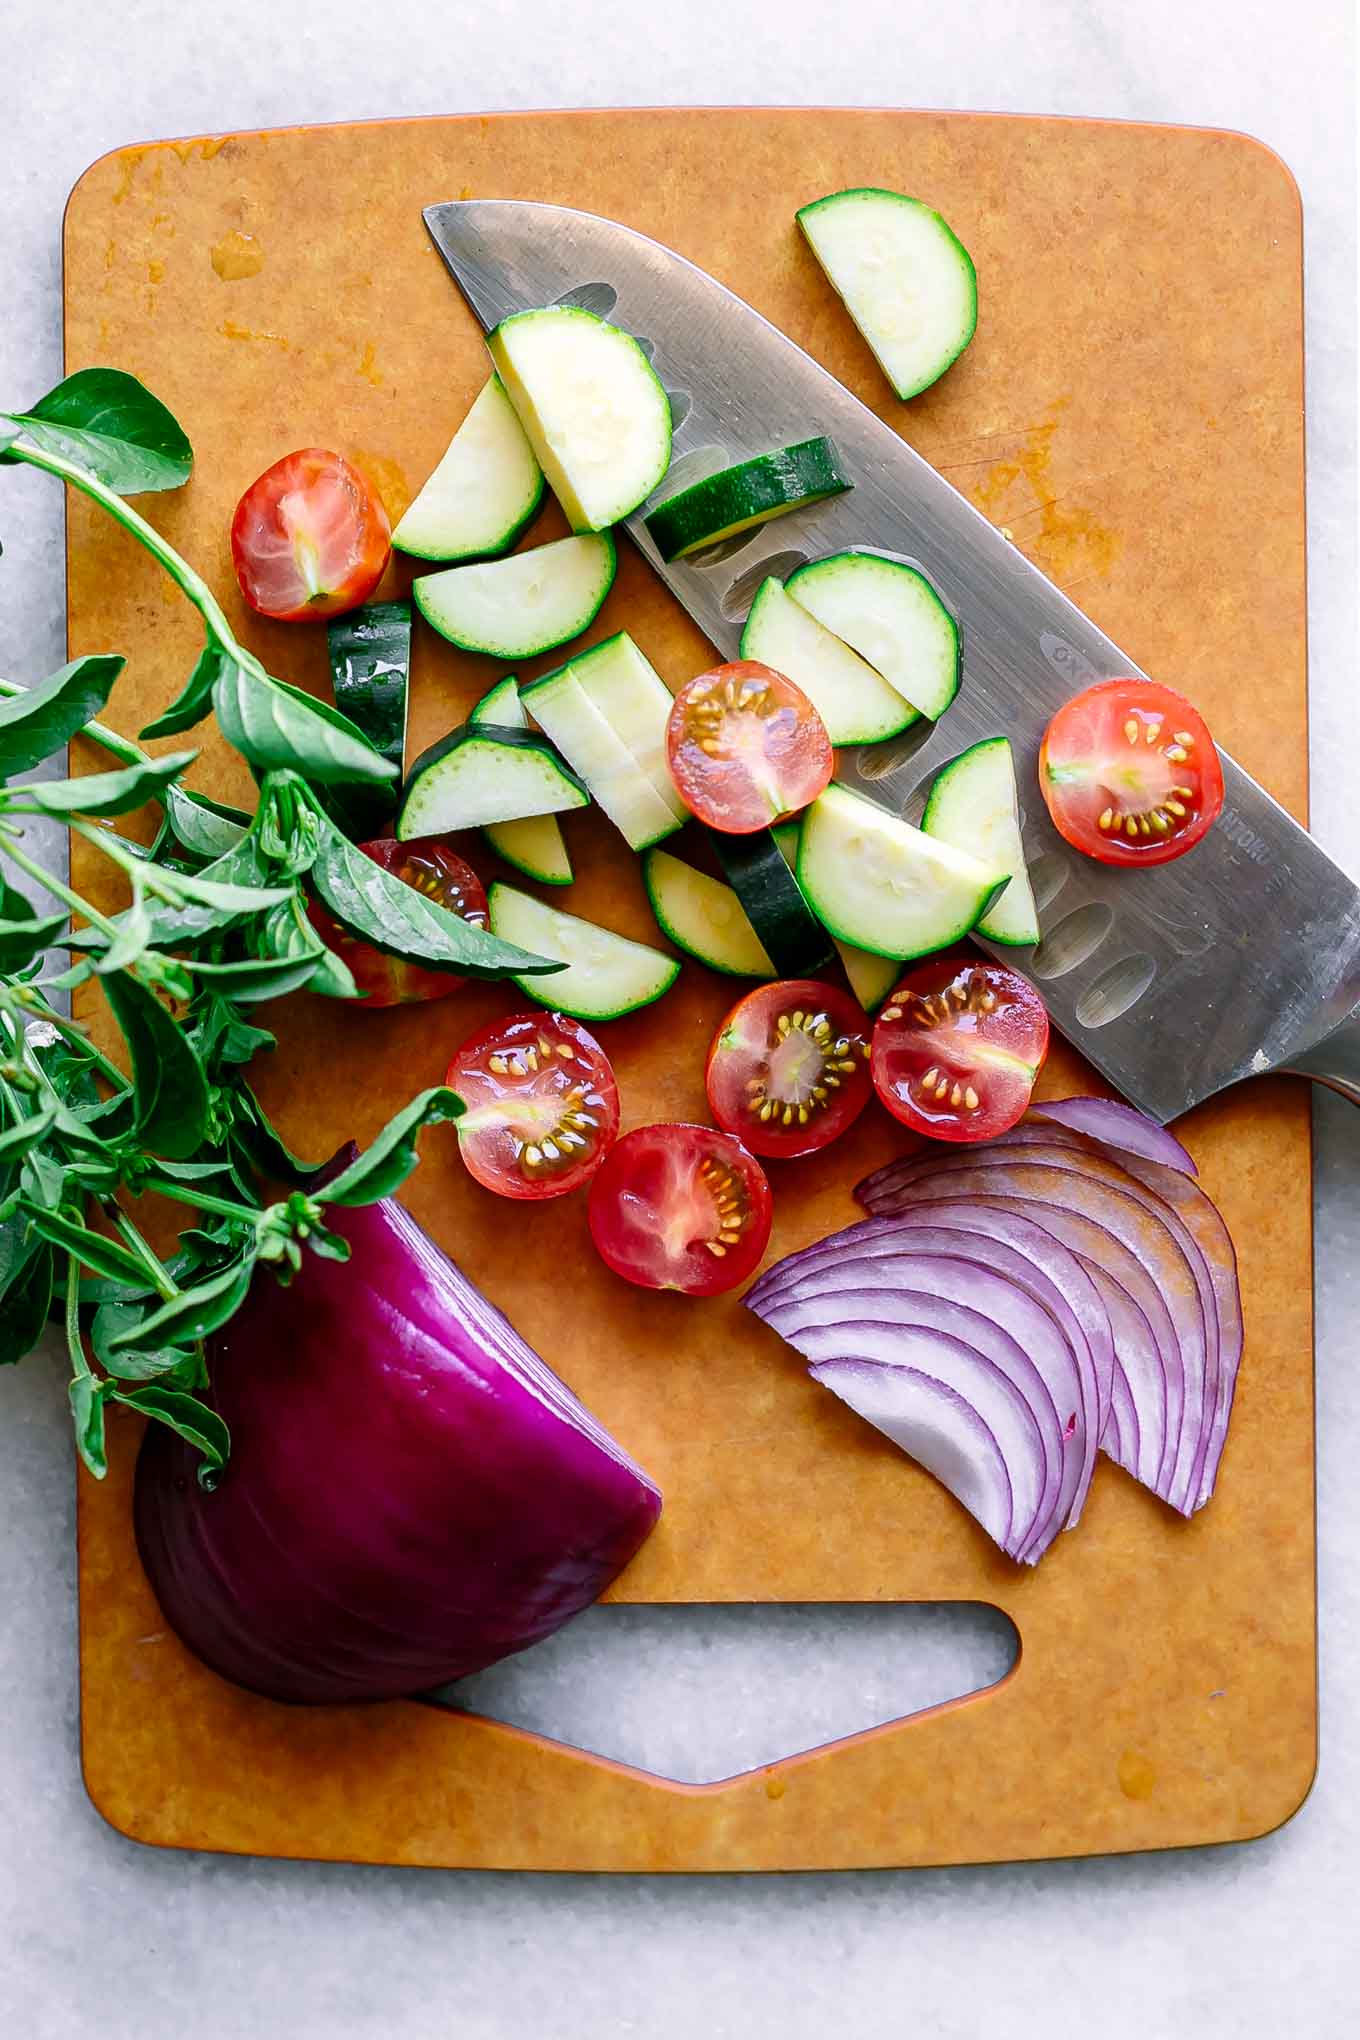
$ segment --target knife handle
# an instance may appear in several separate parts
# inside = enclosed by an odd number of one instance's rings
[[[1322,1083],[1360,1106],[1360,1005],[1357,1005],[1336,1027],[1319,1042],[1283,1066],[1286,1073],[1298,1074]]]

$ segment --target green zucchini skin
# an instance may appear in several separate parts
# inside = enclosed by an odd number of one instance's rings
[[[326,628],[335,706],[348,716],[383,756],[402,770],[406,742],[412,621],[410,605],[404,602],[371,603],[331,619]],[[399,779],[376,786],[349,786],[327,790],[326,806],[339,826],[355,841],[373,837],[390,821],[398,806]]]
[[[681,969],[681,960],[539,901],[502,881],[495,881],[488,892],[490,930],[509,942],[517,939],[509,930],[532,928],[549,947],[541,953],[551,954],[567,967],[553,975],[554,994],[550,996],[536,988],[534,977],[526,974],[514,980],[521,990],[537,1003],[591,1023],[623,1017],[655,1002],[671,989]]]
[[[829,935],[817,919],[770,829],[736,837],[709,829],[708,834],[725,877],[741,904],[780,978],[810,977],[831,964],[835,954]]]
[[[645,518],[646,528],[666,564],[733,534],[850,489],[853,485],[841,466],[834,444],[822,435],[751,458],[701,480],[669,497]]]

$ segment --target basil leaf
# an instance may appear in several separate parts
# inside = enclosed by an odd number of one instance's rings
[[[91,774],[80,778],[23,784],[4,788],[0,803],[23,800],[50,815],[86,814],[97,817],[112,817],[133,811],[157,795],[195,760],[197,751],[167,754],[164,758],[110,772]]]
[[[128,1390],[112,1387],[107,1391],[112,1398],[167,1425],[203,1455],[206,1470],[217,1472],[224,1466],[230,1451],[230,1434],[224,1421],[217,1413],[192,1395],[154,1382]]]
[[[154,1350],[171,1343],[181,1344],[203,1338],[227,1322],[245,1299],[254,1271],[255,1259],[253,1247],[244,1258],[233,1261],[209,1279],[189,1289],[111,1337],[110,1350]]]
[[[180,694],[162,713],[140,729],[139,736],[144,740],[180,733],[195,726],[212,712],[214,685],[224,668],[232,662],[218,646],[210,644],[205,647]]]
[[[254,766],[262,770],[294,768],[316,784],[367,783],[381,784],[397,778],[397,769],[376,750],[350,720],[325,703],[271,676],[252,674],[233,662],[218,676],[212,693],[218,722],[229,743]]]
[[[117,934],[93,966],[96,973],[102,975],[127,968],[138,961],[151,942],[152,932],[151,916],[141,889],[134,879],[134,897],[131,907],[119,916]]]
[[[54,1215],[64,1200],[66,1171],[64,1166],[38,1148],[30,1150],[23,1158],[20,1169],[20,1183],[23,1196],[32,1206]]]
[[[6,1292],[4,1309],[0,1313],[0,1365],[16,1363],[26,1357],[41,1336],[47,1321],[53,1291],[53,1256],[49,1246],[44,1242],[28,1259],[20,1276]]]
[[[189,1159],[204,1139],[211,1103],[204,1072],[186,1035],[152,993],[125,971],[103,979],[105,993],[130,1052],[139,1136],[150,1150],[173,1159]]]
[[[336,953],[329,949],[309,918],[302,896],[296,894],[288,903],[273,910],[265,916],[257,932],[257,945],[262,956],[311,960],[312,970],[308,982],[310,990],[326,996],[353,999],[359,997],[358,988],[348,967]]]
[[[492,979],[513,975],[553,973],[564,967],[561,961],[534,955],[457,916],[382,868],[351,844],[327,817],[322,819],[322,841],[311,872],[312,881],[326,906],[347,927],[386,952],[433,969]]]
[[[250,815],[215,801],[204,795],[172,785],[166,792],[166,813],[170,828],[183,847],[200,857],[215,860],[239,845],[252,819]]]
[[[296,1185],[307,1185],[325,1163],[305,1161],[292,1153],[274,1127],[267,1113],[250,1087],[242,1083],[239,1088],[245,1109],[234,1130],[250,1161],[264,1174]]]
[[[53,943],[65,926],[68,918],[65,912],[38,917],[25,897],[5,887],[3,904],[6,911],[0,919],[0,973],[8,975],[17,972]]]
[[[246,958],[218,963],[195,963],[190,966],[197,977],[209,979],[215,985],[224,989],[230,997],[247,1005],[287,995],[307,986],[316,975],[321,961],[320,957],[304,956],[299,958]]]
[[[247,884],[210,875],[226,862],[225,858],[197,873],[177,872],[168,875],[163,882],[165,893],[175,899],[204,905],[227,915],[253,914],[282,904],[295,897],[296,889],[292,883],[270,886]]]
[[[188,1031],[196,1051],[205,1065],[214,1069],[221,1065],[234,1067],[248,1064],[258,1052],[276,1047],[275,1035],[242,1021],[229,1002],[209,990],[199,1004]]]
[[[140,1281],[145,1273],[142,1262],[118,1242],[88,1228],[80,1221],[58,1211],[49,1210],[29,1203],[24,1208],[33,1231],[44,1240],[63,1249],[100,1276],[128,1282]]]
[[[372,1143],[337,1176],[311,1192],[317,1201],[351,1206],[372,1203],[395,1192],[417,1165],[416,1137],[424,1126],[454,1121],[465,1109],[462,1099],[448,1087],[438,1085],[421,1093],[388,1122]]]
[[[0,1163],[14,1163],[47,1138],[57,1120],[58,1108],[56,1104],[48,1104],[33,1115],[0,1132]]]
[[[0,1221],[0,1301],[6,1296],[10,1288],[20,1277],[39,1245],[35,1236],[31,1234],[26,1217],[22,1211],[16,1210]]]
[[[132,1328],[146,1313],[141,1305],[131,1300],[105,1303],[97,1310],[91,1327],[90,1338],[95,1357],[108,1373],[124,1380],[144,1381],[168,1374],[192,1360],[192,1356],[174,1347],[159,1348],[145,1353],[124,1351],[111,1343],[119,1334]]]
[[[240,841],[192,879],[198,897],[191,899],[186,896],[183,904],[165,904],[153,909],[154,942],[157,947],[174,947],[193,942],[205,934],[230,925],[237,919],[241,909],[209,904],[202,899],[202,886],[235,888],[250,898],[249,912],[262,903],[262,897],[267,891],[272,899],[279,897],[279,889],[268,886],[271,870],[260,845],[257,831],[253,826]],[[184,875],[174,874],[172,883],[177,889]],[[218,899],[235,897],[235,892],[218,893]]]
[[[116,369],[97,367],[77,372],[63,380],[24,413],[0,416],[0,427],[18,427],[20,436],[0,451],[0,460],[21,460],[24,438],[42,450],[86,468],[107,487],[124,496],[176,488],[188,480],[194,463],[190,443],[170,411],[135,377]]]
[[[91,1373],[77,1373],[68,1384],[68,1398],[72,1415],[77,1449],[82,1462],[94,1478],[103,1480],[107,1471],[105,1431],[105,1405],[108,1395],[113,1392],[110,1384],[95,1379]]]
[[[113,685],[126,664],[122,656],[98,655],[75,660],[22,694],[0,701],[0,778],[27,771],[56,753],[105,706]]]

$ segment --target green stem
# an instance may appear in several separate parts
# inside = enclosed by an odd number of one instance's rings
[[[84,918],[111,940],[116,940],[120,931],[113,923],[51,872],[31,858],[19,846],[16,832],[0,824],[0,850],[48,892]]]
[[[68,1255],[65,1295],[65,1333],[75,1376],[92,1378],[92,1372],[85,1354],[79,1319],[80,1264],[74,1255]]]
[[[226,615],[207,584],[149,522],[124,499],[85,468],[23,441],[21,436],[9,450],[12,457],[49,472],[96,501],[130,532],[159,562],[201,614],[210,635],[227,655],[255,674],[265,677],[262,665],[236,640]]]
[[[109,1207],[114,1218],[116,1227],[124,1242],[141,1262],[163,1301],[171,1301],[181,1292],[166,1268],[130,1217],[119,1207]]]
[[[246,1221],[252,1223],[259,1215],[256,1209],[216,1197],[199,1189],[196,1184],[182,1184],[157,1176],[153,1170],[142,1179],[142,1187],[145,1192],[164,1196],[186,1204],[200,1212],[218,1215],[237,1222]]]

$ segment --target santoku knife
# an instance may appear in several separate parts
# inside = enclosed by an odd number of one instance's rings
[[[921,457],[811,358],[732,292],[675,252],[622,224],[554,205],[500,199],[435,204],[423,214],[435,244],[484,329],[516,311],[567,300],[606,315],[641,340],[671,397],[675,428],[673,469],[655,497],[732,462],[820,432],[833,439],[853,490],[737,538],[702,560],[662,564],[638,510],[626,526],[640,550],[725,658],[736,656],[746,608],[765,571],[786,574],[803,560],[857,545],[901,555],[923,568],[962,625],[964,681],[946,716],[885,744],[841,754],[839,777],[915,822],[935,771],[980,737],[1009,735],[1026,810],[1023,833],[1044,938],[1035,950],[995,952],[1033,975],[1060,1030],[1131,1101],[1164,1122],[1243,1077],[1287,1068],[1329,1084],[1360,1103],[1360,890],[1259,785],[1224,755],[1225,809],[1204,842],[1177,862],[1142,871],[1103,867],[1070,848],[1051,827],[1035,781],[1039,740],[1055,709],[1088,682],[1141,670]]]

